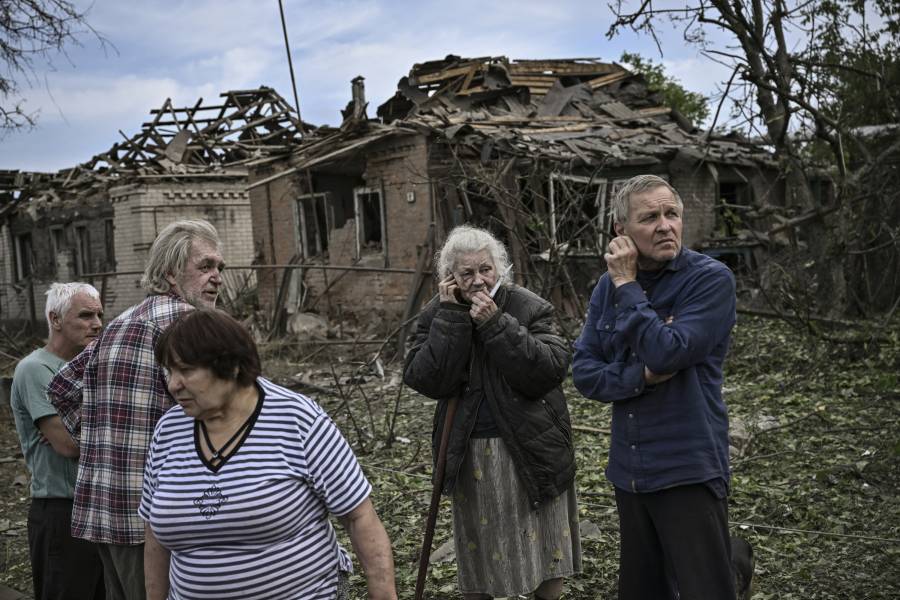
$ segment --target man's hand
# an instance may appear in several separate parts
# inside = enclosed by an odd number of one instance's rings
[[[648,385],[655,385],[666,381],[673,377],[676,373],[660,374],[656,374],[651,371],[645,365],[644,370],[645,383]]]
[[[609,275],[615,287],[631,282],[636,280],[638,264],[638,250],[632,239],[628,236],[617,236],[608,244],[608,251],[604,256],[608,269]]]
[[[449,276],[439,282],[438,286],[440,302],[450,302],[458,304],[459,303],[456,293],[459,289],[454,276],[451,273]]]
[[[491,318],[498,310],[498,309],[492,298],[486,292],[478,291],[472,297],[472,305],[469,312],[471,317],[476,323],[480,324]]]
[[[80,452],[79,447],[72,438],[63,424],[61,418],[57,415],[49,415],[39,419],[36,423],[41,439],[41,444],[45,439],[54,451],[64,457],[78,459]]]

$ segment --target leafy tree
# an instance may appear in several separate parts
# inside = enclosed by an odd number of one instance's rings
[[[86,22],[86,11],[79,10],[73,3],[66,0],[0,0],[0,137],[13,129],[34,125],[37,114],[27,110],[21,92],[20,78],[28,80],[35,74],[35,61],[44,60],[50,63],[53,57],[64,52],[67,45],[78,43],[78,36],[88,31],[103,41],[99,36]]]
[[[633,71],[644,75],[650,88],[661,93],[667,106],[674,108],[695,124],[700,125],[709,115],[709,109],[706,97],[701,94],[687,90],[674,78],[666,74],[661,64],[656,64],[651,60],[643,57],[638,53],[623,52],[620,61],[627,64]]]

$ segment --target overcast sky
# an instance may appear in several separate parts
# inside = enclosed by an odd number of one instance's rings
[[[67,56],[55,56],[52,67],[37,63],[38,76],[22,85],[29,109],[41,111],[36,129],[11,133],[0,139],[0,169],[51,171],[83,163],[121,139],[118,129],[131,137],[153,109],[170,97],[176,106],[193,105],[201,96],[206,104],[216,102],[221,91],[271,85],[293,105],[290,81],[277,0],[75,0],[76,6],[89,7],[88,22],[109,42],[105,48],[90,36],[81,36],[82,47],[70,47]],[[665,65],[667,72],[692,91],[711,94],[725,74],[682,40],[679,31],[671,30],[661,58],[651,39],[627,34],[609,41],[605,35],[613,15],[604,0],[429,1],[383,0],[284,0],[285,10],[303,119],[314,124],[340,124],[340,111],[350,98],[350,80],[358,75],[364,76],[370,117],[375,116],[375,108],[393,94],[396,84],[414,63],[444,58],[448,53],[467,57],[500,55],[521,59],[596,57],[609,61],[618,60],[623,51],[637,52]]]

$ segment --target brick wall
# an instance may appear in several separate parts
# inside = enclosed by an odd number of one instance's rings
[[[222,251],[226,264],[249,265],[253,257],[252,234],[250,223],[250,207],[243,179],[232,183],[227,182],[155,185],[115,188],[109,193],[115,213],[115,246],[118,272],[124,273],[108,284],[105,309],[109,316],[117,314],[144,298],[146,293],[139,285],[149,248],[161,229],[173,221],[183,218],[205,218],[217,228],[223,246]],[[236,272],[235,275],[244,276],[246,272]]]
[[[76,261],[79,230],[83,230],[87,244],[83,265],[86,273],[90,273],[113,270],[106,248],[106,219],[112,218],[112,208],[100,197],[88,198],[83,205],[72,207],[35,208],[13,214],[3,226],[0,238],[0,320],[16,323],[33,319],[38,327],[43,327],[43,312],[45,304],[45,292],[53,281],[87,280],[76,270]],[[15,238],[24,233],[30,234],[32,254],[31,276],[21,281],[17,280]],[[51,237],[53,230],[59,230],[58,245],[55,252]]]
[[[706,168],[695,168],[685,173],[674,173],[670,175],[670,183],[679,193],[684,204],[684,217],[683,242],[686,247],[694,247],[704,238],[712,234],[716,224],[715,208],[716,194],[716,182]]]
[[[267,184],[249,189],[248,193],[252,219],[252,235],[253,253],[260,264],[287,264],[296,253],[294,203],[297,197],[303,193],[300,181],[301,175],[294,173],[277,179]],[[261,306],[269,308],[274,302],[281,277],[281,270],[257,270],[259,286],[259,299]],[[290,168],[287,160],[267,165],[250,171],[250,183],[264,179]]]
[[[416,247],[424,242],[431,213],[431,186],[427,179],[427,149],[425,136],[407,136],[374,144],[366,149],[361,172],[349,170],[340,178],[331,170],[327,175],[312,173],[316,193],[330,193],[331,202],[350,202],[347,198],[338,198],[351,192],[353,187],[364,187],[381,191],[385,215],[385,239],[381,240],[386,252],[373,249],[364,250],[355,265],[414,269],[417,261]],[[412,274],[397,273],[325,271],[313,268],[304,274],[310,297],[316,302],[315,310],[334,318],[339,308],[344,316],[372,316],[373,306],[377,314],[393,319],[402,312],[413,280]],[[297,199],[307,191],[305,172],[285,176],[250,190],[253,219],[254,248],[263,263],[286,264],[298,251],[298,230]],[[356,223],[352,215],[342,225],[328,232],[328,265],[352,265],[356,259]],[[260,271],[260,302],[269,309],[274,304],[282,273]],[[288,161],[283,161],[252,172],[250,182],[262,180],[288,168]],[[295,309],[299,296],[295,287],[287,305],[289,311]],[[300,279],[296,271],[293,283]]]
[[[425,136],[411,136],[388,141],[373,147],[366,155],[365,187],[382,190],[385,213],[386,239],[382,241],[387,250],[387,267],[415,269],[417,261],[417,246],[423,245],[431,217],[431,187],[427,177],[427,149]],[[350,272],[332,285],[330,292],[331,312],[339,302],[344,314],[368,315],[374,309],[378,315],[394,320],[402,314],[413,282],[413,275],[402,273]],[[355,249],[356,221],[348,220],[343,228],[333,231],[329,241],[331,264],[352,265]],[[365,249],[357,265],[379,267],[386,266],[383,252]],[[307,282],[314,293],[320,293],[326,286],[324,272],[314,270],[307,275]],[[326,274],[330,283],[340,272],[331,271]]]
[[[20,285],[16,282],[14,244],[9,220],[0,229],[0,276],[3,282],[0,288],[0,319],[13,321],[28,320],[31,315],[29,301],[31,293],[30,287]]]

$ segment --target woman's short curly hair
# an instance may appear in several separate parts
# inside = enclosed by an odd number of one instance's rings
[[[443,279],[452,274],[461,255],[476,253],[484,250],[488,251],[494,264],[495,271],[499,273],[505,273],[510,264],[507,249],[503,243],[487,230],[469,225],[460,225],[451,230],[445,242],[435,257],[435,271],[439,280]],[[507,281],[512,280],[508,276]]]

